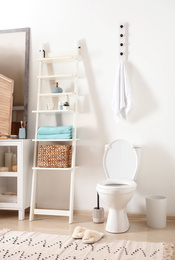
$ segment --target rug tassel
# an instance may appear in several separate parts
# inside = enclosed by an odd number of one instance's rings
[[[164,247],[163,248],[163,260],[172,260],[173,251],[174,245],[171,243],[163,243]]]
[[[0,230],[0,236],[4,235],[5,234],[10,231],[11,231],[11,230],[7,228],[3,228],[5,229]]]

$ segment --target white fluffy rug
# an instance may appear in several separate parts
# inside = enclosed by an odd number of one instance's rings
[[[173,253],[173,244],[157,243],[140,242],[136,241],[116,240],[112,242],[105,242],[105,238],[103,238],[99,241],[93,244],[86,244],[80,239],[75,239],[69,236],[51,234],[53,235],[31,232],[27,232],[11,231],[7,229],[0,230],[0,259],[21,260],[21,259],[40,260],[86,260],[140,260],[144,259],[151,260],[171,260]]]

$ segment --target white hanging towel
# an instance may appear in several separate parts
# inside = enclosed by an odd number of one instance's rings
[[[133,99],[131,91],[131,88],[129,80],[127,73],[125,64],[124,62],[120,62],[116,80],[112,102],[112,109],[114,113],[114,118],[117,122],[119,121],[119,117],[120,115],[125,118],[126,118],[129,111],[130,111],[134,104],[133,103]]]

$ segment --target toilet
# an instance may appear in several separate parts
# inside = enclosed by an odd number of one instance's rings
[[[106,231],[113,233],[122,233],[127,231],[130,226],[126,211],[126,207],[129,202],[132,198],[136,189],[137,185],[135,181],[137,176],[138,162],[138,151],[140,147],[133,146],[130,142],[122,139],[118,139],[109,144],[105,146],[105,151],[103,159],[103,165],[104,169],[107,179],[104,180],[98,183],[96,189],[98,193],[100,198],[107,207],[108,205],[109,211],[106,226]]]

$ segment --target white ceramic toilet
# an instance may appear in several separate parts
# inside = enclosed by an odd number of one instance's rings
[[[129,223],[128,218],[126,212],[126,207],[128,203],[132,198],[136,189],[137,185],[135,181],[138,166],[138,162],[137,149],[131,144],[128,141],[119,139],[121,140],[116,140],[109,144],[105,146],[105,151],[103,159],[103,165],[104,169],[107,179],[102,181],[98,184],[96,188],[100,198],[109,209],[106,227],[106,231],[114,233],[119,233],[126,232],[129,228]]]

